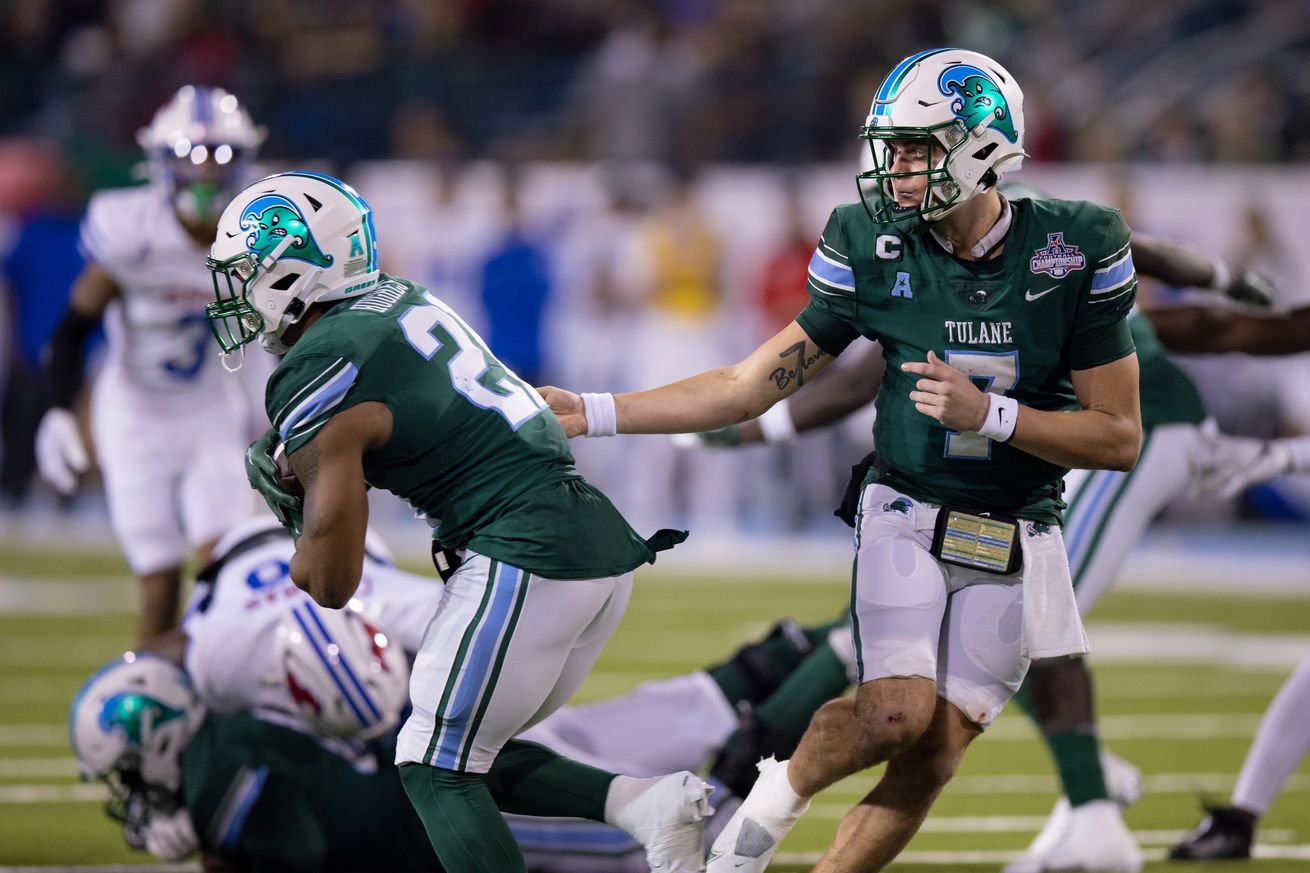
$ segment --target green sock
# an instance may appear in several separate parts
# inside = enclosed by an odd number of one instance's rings
[[[1109,799],[1099,753],[1099,741],[1096,733],[1086,730],[1074,730],[1049,736],[1045,739],[1054,758],[1066,796],[1074,808],[1090,801]]]
[[[1040,731],[1040,726],[1032,699],[1031,693],[1028,689],[1028,684],[1026,680],[1012,698],[1012,701],[1019,706],[1026,715],[1033,721]]]
[[[758,720],[771,734],[791,740],[793,748],[804,733],[815,711],[826,702],[843,694],[850,684],[846,669],[826,640],[790,674],[772,695],[756,708],[755,713]]]
[[[564,757],[538,744],[521,740],[510,740],[495,759],[487,775],[486,784],[498,807],[504,812],[534,816],[568,816],[604,822],[605,803],[614,774]]]
[[[492,798],[482,775],[456,772],[418,764],[399,766],[400,777],[407,795],[423,823],[433,847],[446,873],[527,873],[525,861],[509,828]]]
[[[806,650],[798,648],[795,641],[782,633],[742,647],[726,662],[710,667],[706,671],[717,684],[733,708],[743,701],[757,704],[769,696],[807,657],[814,647],[825,641],[831,630],[846,621],[842,619],[824,625],[800,628],[812,649]]]

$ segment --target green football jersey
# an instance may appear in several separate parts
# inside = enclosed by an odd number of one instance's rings
[[[404,498],[434,525],[437,540],[447,548],[465,547],[547,578],[582,579],[619,575],[654,559],[653,548],[637,536],[610,501],[576,472],[563,430],[538,393],[498,362],[475,332],[451,309],[415,283],[383,275],[375,291],[337,304],[305,332],[271,375],[266,390],[266,409],[290,455],[309,441],[332,416],[365,401],[377,401],[389,407],[393,423],[390,441],[363,458],[367,482]]]
[[[1143,428],[1149,428],[1170,424],[1187,423],[1194,424],[1202,422],[1207,416],[1203,400],[1191,379],[1168,358],[1147,316],[1139,312],[1133,312],[1128,320],[1139,358],[1140,382],[1140,399]]]
[[[208,716],[181,756],[183,798],[204,849],[244,868],[260,871],[333,870],[345,871],[435,871],[441,869],[422,824],[406,796],[396,768],[383,759],[376,773],[362,773],[306,735],[241,714]]]
[[[881,481],[917,499],[1011,513],[1034,520],[1059,523],[1064,504],[1060,496],[1065,468],[977,434],[953,432],[916,410],[909,396],[918,378],[900,369],[908,361],[925,361],[928,350],[971,376],[980,387],[1005,394],[1037,410],[1078,409],[1069,372],[1108,364],[1135,351],[1125,317],[1132,307],[1137,286],[1129,242],[1129,231],[1118,211],[1079,201],[1017,199],[1011,202],[1012,220],[1001,255],[987,262],[965,262],[947,253],[923,221],[876,226],[859,203],[840,206],[832,213],[810,265],[810,302],[797,321],[823,350],[836,356],[859,334],[881,342],[888,365],[878,397],[873,440],[881,469],[871,470],[868,481]]]

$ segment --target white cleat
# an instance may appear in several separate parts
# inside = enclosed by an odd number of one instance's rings
[[[1122,818],[1118,805],[1113,800],[1099,800],[1086,803],[1069,811],[1066,825],[1059,837],[1042,857],[1040,870],[1044,873],[1139,873],[1144,863],[1143,853]]]
[[[1141,773],[1137,767],[1102,747],[1100,756],[1106,785],[1110,798],[1122,808],[1128,808],[1141,797],[1143,791]]]
[[[788,780],[786,763],[769,758],[759,762],[760,778],[714,842],[708,857],[707,873],[763,873],[778,846],[809,806],[809,800],[799,798],[791,788]]]
[[[623,790],[627,798],[609,819],[630,833],[645,848],[648,865],[653,873],[702,873],[705,869],[703,834],[706,819],[714,812],[708,799],[713,787],[692,773],[685,771],[651,779],[618,778],[628,780]]]
[[[1003,867],[1002,873],[1043,873],[1043,858],[1062,838],[1068,826],[1071,809],[1068,799],[1062,796],[1057,801],[1044,826],[1021,857]]]

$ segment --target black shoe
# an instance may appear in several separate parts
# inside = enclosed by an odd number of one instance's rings
[[[736,667],[747,686],[744,699],[752,705],[758,705],[770,696],[804,658],[813,651],[814,646],[802,627],[794,619],[786,618],[776,623],[760,641],[747,644],[738,649],[726,663]],[[785,647],[771,645],[778,640],[785,641]]]
[[[1245,859],[1250,857],[1254,833],[1254,815],[1231,807],[1218,807],[1205,804],[1207,815],[1198,826],[1169,851],[1170,860],[1196,860]]]

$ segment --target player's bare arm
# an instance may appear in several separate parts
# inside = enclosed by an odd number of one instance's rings
[[[289,456],[290,463],[305,492],[304,530],[290,568],[293,581],[319,604],[331,608],[341,608],[355,592],[361,576],[368,514],[367,489],[363,469],[363,455],[370,449],[384,445],[391,435],[391,412],[381,403],[367,401],[332,417],[312,439]]]
[[[1074,389],[1082,410],[1067,412],[1040,411],[1020,404],[1011,443],[1017,448],[1060,466],[1076,468],[1128,470],[1135,464],[1141,445],[1141,424],[1138,397],[1138,367],[1135,353],[1111,363],[1070,374]],[[983,427],[990,408],[988,397],[961,371],[940,360],[930,350],[927,362],[906,362],[903,369],[920,377],[909,396],[918,411],[935,419],[948,429],[962,432],[977,431]]]
[[[817,345],[798,323],[793,322],[738,364],[702,373],[658,388],[614,396],[617,433],[687,433],[713,429],[755,418],[780,400],[791,395],[835,360]],[[540,391],[570,437],[587,432],[588,422],[581,396],[559,388],[546,387]]]
[[[1161,342],[1169,351],[1186,354],[1198,354],[1238,352],[1254,355],[1286,355],[1310,350],[1310,306],[1296,309],[1279,316],[1257,316],[1204,307],[1167,307],[1147,310],[1147,314]]]

